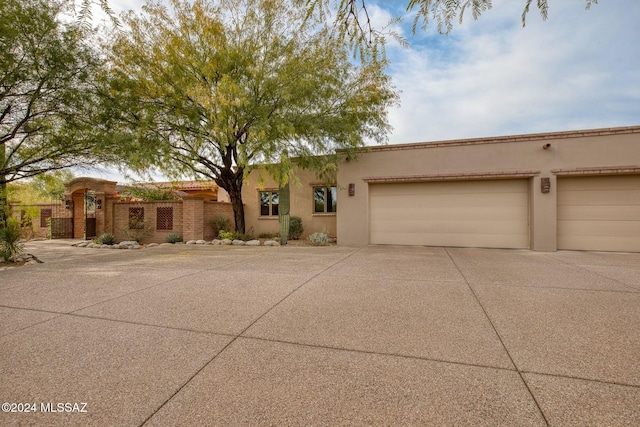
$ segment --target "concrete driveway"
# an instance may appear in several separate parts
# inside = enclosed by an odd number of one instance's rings
[[[66,241],[30,243],[27,249],[46,263],[0,272],[0,400],[21,413],[1,412],[0,425],[107,425],[112,426],[223,425],[304,425],[635,426],[640,425],[640,254],[575,252],[537,253],[531,251],[371,246],[365,248],[166,246],[136,250],[72,249]]]

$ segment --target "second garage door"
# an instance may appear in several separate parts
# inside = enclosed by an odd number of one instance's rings
[[[468,247],[529,248],[529,205],[528,180],[465,181],[418,183],[370,184],[370,243],[375,244],[389,244]]]
[[[625,251],[640,252],[640,175],[628,175],[626,176],[576,177],[558,178],[558,249],[614,251]]]

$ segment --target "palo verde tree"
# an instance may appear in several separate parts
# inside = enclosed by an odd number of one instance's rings
[[[386,109],[398,99],[383,69],[384,63],[354,63],[344,45],[330,36],[329,30],[306,16],[308,11],[285,0],[197,0],[186,2],[171,0],[169,9],[160,3],[146,3],[139,15],[131,12],[122,16],[123,29],[115,32],[109,55],[110,70],[104,110],[110,118],[113,139],[130,166],[140,169],[156,166],[172,177],[187,176],[212,179],[229,194],[233,208],[236,230],[245,232],[242,192],[243,181],[252,164],[278,164],[274,174],[283,185],[291,164],[280,160],[283,153],[297,160],[296,166],[310,166],[317,155],[333,153],[337,148],[354,150],[369,141],[384,141],[389,130]]]
[[[368,13],[366,0],[295,0],[308,8],[310,15],[317,13],[324,19],[333,19],[335,34],[349,42],[353,48],[360,49],[364,46],[371,47],[377,47],[384,42],[385,36],[384,30],[373,27]],[[462,23],[463,17],[466,11],[470,11],[474,19],[478,19],[481,14],[492,8],[492,0],[405,0],[407,12],[416,11],[413,23],[413,30],[414,34],[419,24],[424,30],[432,20],[437,24],[438,32],[446,34],[451,31],[456,20]],[[535,4],[544,20],[548,18],[549,0],[536,0]],[[525,25],[527,16],[534,0],[523,0],[524,6],[521,17],[522,25]],[[587,11],[594,4],[598,4],[598,0],[584,0]],[[390,24],[400,21],[402,17],[396,17]],[[394,32],[388,35],[395,36]]]
[[[0,4],[0,223],[4,219],[7,183],[72,166],[90,164],[94,156],[95,141],[90,118],[96,102],[93,78],[99,65],[96,49],[89,44],[87,26],[73,19],[72,10],[73,0],[3,0]]]

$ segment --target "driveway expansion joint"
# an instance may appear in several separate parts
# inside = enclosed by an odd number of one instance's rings
[[[447,248],[443,248],[449,257],[451,261],[455,266],[464,279],[475,300],[482,310],[486,318],[490,324],[499,340],[504,350],[509,358],[520,378],[538,409],[546,425],[550,425],[549,421],[540,404],[533,393],[522,372],[516,363],[506,346],[503,339],[482,303],[481,302],[475,291],[468,281],[467,278],[451,255]]]

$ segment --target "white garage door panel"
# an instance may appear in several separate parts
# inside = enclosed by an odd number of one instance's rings
[[[640,251],[640,176],[607,176],[601,177],[558,178],[558,249],[617,251]]]
[[[528,185],[526,180],[498,180],[496,181],[470,181],[426,183],[382,184],[370,185],[370,213],[371,243],[446,246],[520,248],[529,248],[528,221]]]

